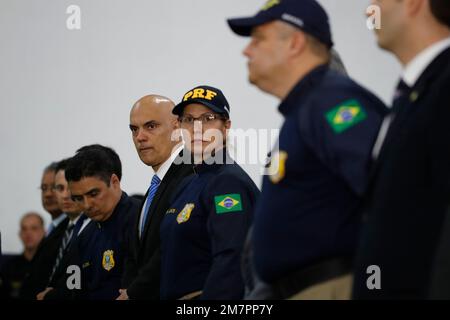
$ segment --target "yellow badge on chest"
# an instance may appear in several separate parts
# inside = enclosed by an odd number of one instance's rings
[[[102,265],[103,267],[106,271],[110,271],[115,265],[114,256],[113,258],[114,251],[112,250],[108,250],[103,253]]]
[[[193,203],[189,203],[185,205],[185,206],[178,215],[177,218],[178,225],[179,224],[186,222],[188,220],[189,220],[191,213],[195,206]]]
[[[288,156],[287,152],[283,151],[279,151],[273,155],[270,164],[270,166],[267,173],[272,183],[276,184],[280,182],[284,177],[286,172],[285,165]]]

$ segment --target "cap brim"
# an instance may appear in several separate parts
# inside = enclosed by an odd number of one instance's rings
[[[255,17],[239,18],[227,19],[228,24],[234,33],[235,33],[241,36],[250,36],[253,28],[256,26],[263,24],[272,20],[274,19],[269,17],[256,16]]]
[[[207,107],[213,111],[220,114],[224,114],[228,115],[228,113],[223,109],[221,109],[212,104],[209,103],[203,100],[202,100],[190,99],[192,100],[184,101],[176,105],[172,111],[173,114],[180,116],[183,112],[184,107],[190,104],[198,103]]]

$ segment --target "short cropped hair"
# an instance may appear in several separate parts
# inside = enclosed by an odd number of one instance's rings
[[[56,170],[58,163],[57,161],[51,163],[45,167],[43,172],[45,173],[50,172],[56,172]]]
[[[83,151],[95,149],[102,150],[110,155],[112,162],[113,160],[114,166],[114,172],[121,181],[122,173],[122,166],[120,158],[118,155],[112,148],[108,147],[98,144],[93,144],[91,145],[83,146],[76,151],[76,153],[82,152]]]
[[[67,159],[64,159],[56,163],[55,169],[55,173],[56,173],[62,170],[65,171],[68,165],[69,158],[65,158]]]
[[[448,0],[429,0],[431,11],[435,18],[440,22],[450,28],[450,1]]]
[[[116,153],[117,158],[112,156],[110,151],[106,151],[106,147],[99,146],[94,148],[87,148],[78,152],[71,158],[69,160],[65,173],[66,180],[69,182],[74,182],[79,181],[83,178],[96,177],[103,180],[109,187],[111,176],[116,173],[117,159],[121,160]]]
[[[21,219],[20,222],[21,224],[23,221],[23,220],[29,217],[31,217],[33,216],[37,218],[41,227],[44,227],[44,220],[41,215],[35,212],[29,212],[25,214],[24,214]]]

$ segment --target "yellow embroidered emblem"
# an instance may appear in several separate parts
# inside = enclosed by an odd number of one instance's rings
[[[115,265],[114,256],[113,258],[114,251],[112,250],[108,250],[103,253],[102,264],[103,268],[107,271],[110,271]]]
[[[284,178],[286,169],[285,168],[285,164],[288,157],[288,156],[287,152],[283,151],[278,151],[280,152],[275,153],[272,157],[268,171],[269,179],[270,179],[272,183],[276,184],[278,183]]]
[[[189,220],[191,213],[195,206],[193,203],[189,203],[185,205],[185,206],[180,212],[177,217],[177,220],[178,224],[184,223],[185,222]]]
[[[280,1],[278,0],[268,0],[260,10],[260,11],[264,11],[269,9],[274,6],[280,4]]]

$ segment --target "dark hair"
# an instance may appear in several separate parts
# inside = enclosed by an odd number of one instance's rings
[[[110,156],[114,166],[114,172],[121,181],[122,173],[122,166],[121,161],[118,155],[112,148],[100,145],[101,144],[93,144],[91,145],[83,146],[76,151],[76,153],[82,152],[88,150],[101,150],[105,152]]]
[[[38,218],[39,223],[43,228],[44,226],[44,221],[41,215],[35,212],[27,212],[27,213],[23,215],[20,221],[20,223],[22,223],[24,219],[34,216],[34,217]]]
[[[106,150],[105,147],[100,146],[93,148],[86,148],[76,153],[74,157],[70,158],[65,173],[66,181],[79,181],[83,178],[88,177],[97,177],[103,181],[109,186],[111,177],[111,175],[116,174],[117,158],[120,164],[120,158],[111,156],[111,152]]]
[[[444,24],[449,27],[450,27],[450,1],[448,0],[429,0],[430,5],[432,14],[433,14],[436,19],[443,24]]]
[[[65,159],[64,159],[56,163],[55,169],[55,173],[60,172],[58,171],[63,170],[65,171],[67,169],[69,158]]]
[[[56,172],[56,170],[58,163],[56,160],[55,162],[53,162],[48,165],[44,168],[44,173],[51,172]]]

